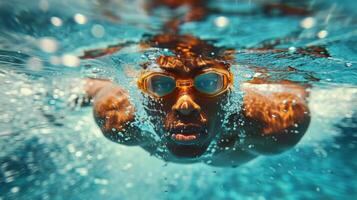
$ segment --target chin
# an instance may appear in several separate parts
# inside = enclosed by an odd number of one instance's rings
[[[167,148],[173,156],[178,157],[176,158],[182,159],[186,158],[188,159],[197,158],[201,156],[206,152],[208,147],[212,140],[208,130],[206,124],[193,123],[189,123],[181,124],[177,125],[177,123],[172,123],[169,129],[164,130],[166,134],[165,135],[165,139],[167,143]]]
[[[200,145],[196,144],[180,144],[169,142],[167,145],[168,150],[170,151],[172,155],[176,156],[178,158],[197,158],[204,154],[206,151],[209,145],[209,143]]]

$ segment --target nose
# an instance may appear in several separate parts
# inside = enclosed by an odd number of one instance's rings
[[[172,110],[182,115],[189,115],[193,113],[198,113],[201,109],[201,107],[196,103],[193,100],[188,94],[185,94],[179,97],[179,98],[174,105],[173,104]]]

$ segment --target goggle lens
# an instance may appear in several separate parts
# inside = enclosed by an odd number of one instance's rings
[[[223,89],[224,85],[224,79],[223,75],[213,72],[209,72],[200,75],[195,78],[194,81],[195,88],[200,92],[206,94],[213,95],[220,92]]]
[[[147,79],[147,89],[152,93],[160,97],[164,96],[170,93],[174,90],[176,86],[176,82],[174,78],[168,76],[162,75],[154,75]]]

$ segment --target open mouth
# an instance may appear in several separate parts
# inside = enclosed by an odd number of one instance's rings
[[[203,140],[204,138],[208,136],[207,133],[206,129],[204,127],[197,125],[179,125],[181,126],[176,126],[170,129],[169,134],[170,132],[170,137],[172,141],[179,144],[188,145],[196,144]]]

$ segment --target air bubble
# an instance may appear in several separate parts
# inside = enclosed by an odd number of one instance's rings
[[[353,64],[350,62],[346,62],[345,65],[347,67],[352,67]]]
[[[14,187],[12,187],[11,190],[12,193],[16,193],[20,191],[20,188],[16,186]]]
[[[308,29],[312,28],[315,24],[316,21],[315,20],[313,17],[308,17],[304,19],[303,19],[300,24],[302,28]]]
[[[292,53],[296,52],[296,47],[289,47],[289,49],[288,49],[290,53]]]
[[[319,31],[317,35],[318,37],[318,38],[322,39],[326,37],[327,37],[328,33],[326,30],[323,30]]]
[[[78,13],[74,15],[74,18],[75,22],[82,25],[86,23],[87,21],[86,15],[85,17],[83,14]]]
[[[27,63],[27,67],[31,70],[36,71],[40,71],[43,67],[42,61],[38,58],[36,57],[32,57],[28,59],[26,65]]]
[[[58,27],[63,25],[62,19],[58,17],[51,17],[50,22],[51,20],[51,22],[54,26]]]
[[[25,96],[28,96],[32,94],[34,92],[29,88],[23,87],[25,88],[22,88],[20,89],[20,93]]]
[[[97,38],[101,38],[105,35],[105,31],[104,27],[98,24],[97,24],[93,26],[91,30],[92,35]]]
[[[58,48],[58,44],[57,40],[51,37],[44,37],[39,40],[39,44],[38,44],[41,50],[47,53],[52,53],[56,52]]]
[[[214,22],[215,25],[220,28],[226,27],[229,23],[229,21],[227,17],[221,16],[219,17],[217,17]]]
[[[68,67],[75,67],[79,66],[80,62],[79,58],[73,55],[67,54],[65,55],[63,55],[61,59],[62,60],[62,64]]]
[[[78,168],[77,167],[76,172],[82,176],[87,176],[88,174],[88,169],[86,168]]]

